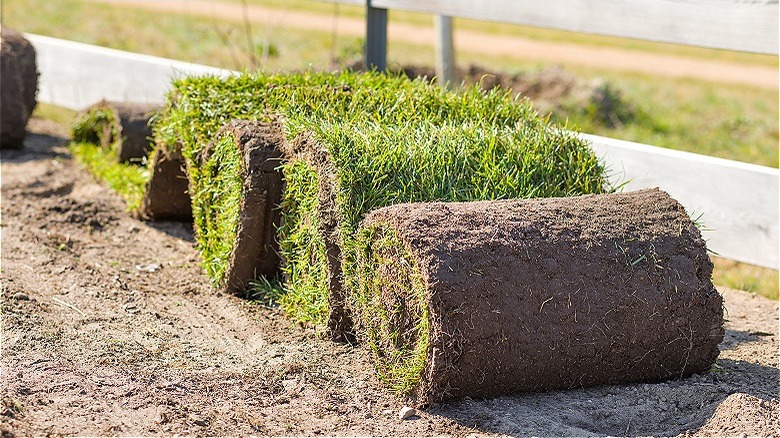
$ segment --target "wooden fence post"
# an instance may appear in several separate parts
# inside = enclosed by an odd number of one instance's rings
[[[434,24],[436,39],[436,46],[435,50],[436,58],[436,73],[439,84],[444,87],[453,87],[455,79],[455,60],[452,29],[452,16],[436,15],[434,18]]]
[[[383,72],[386,68],[387,44],[387,9],[376,8],[372,7],[371,0],[366,0],[366,21],[367,25],[366,30],[365,53],[365,64],[368,69],[375,69]]]

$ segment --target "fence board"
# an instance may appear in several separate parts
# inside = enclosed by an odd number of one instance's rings
[[[586,0],[547,0],[543,1],[493,0],[371,0],[372,7],[423,12],[427,13],[572,31],[739,51],[778,54],[778,0],[606,0],[602,1]]]
[[[190,75],[208,75],[225,76],[234,72],[222,69],[112,49],[32,34],[25,34],[36,50],[40,78],[38,99],[43,102],[71,109],[79,110],[102,99],[121,101],[132,101],[146,103],[162,103],[173,78]]]

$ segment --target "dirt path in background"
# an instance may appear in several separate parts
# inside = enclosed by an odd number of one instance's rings
[[[584,45],[537,41],[520,37],[496,35],[458,29],[454,34],[456,50],[496,56],[507,56],[525,60],[649,74],[672,77],[691,78],[715,82],[741,84],[774,89],[778,89],[778,69],[770,67],[659,54],[613,48],[604,48]],[[244,12],[240,4],[206,0],[166,1],[154,0],[88,0],[98,2],[151,10],[235,20],[243,20]],[[249,5],[247,12],[249,19],[253,22],[265,24],[272,27],[282,27],[331,32],[334,25],[334,17],[321,14]],[[432,27],[390,22],[388,30],[390,44],[394,41],[433,46],[434,34]],[[346,17],[338,17],[336,26],[340,35],[362,36],[366,33],[364,20]]]
[[[239,298],[213,293],[201,271],[190,228],[176,223],[143,223],[128,216],[120,199],[98,183],[68,157],[63,131],[49,122],[33,119],[25,151],[2,153],[2,296],[2,352],[0,378],[0,435],[5,436],[76,435],[310,435],[317,434],[407,436],[454,435],[572,436],[635,435],[776,435],[780,429],[778,393],[778,303],[743,292],[723,290],[729,320],[716,372],[662,383],[605,386],[587,389],[465,400],[431,407],[412,420],[400,421],[396,414],[404,404],[375,381],[366,349],[319,340],[312,331],[293,324],[275,310],[254,306]]]

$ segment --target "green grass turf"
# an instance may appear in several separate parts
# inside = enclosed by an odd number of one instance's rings
[[[146,166],[134,164],[124,164],[117,161],[116,156],[116,151],[114,147],[105,148],[93,143],[73,141],[70,145],[71,156],[98,179],[104,181],[109,187],[120,195],[125,201],[128,211],[137,211],[142,201],[146,182],[149,176],[149,171]]]
[[[218,285],[222,280],[218,270],[209,265],[225,263],[227,246],[214,245],[215,241],[229,242],[235,231],[235,212],[212,204],[213,192],[235,193],[237,181],[229,164],[221,163],[223,181],[232,181],[233,188],[219,188],[213,184],[215,172],[206,170],[211,163],[201,163],[200,154],[222,125],[233,119],[259,120],[271,114],[280,114],[287,140],[297,144],[306,137],[310,148],[326,158],[322,164],[293,153],[282,169],[287,182],[282,206],[283,224],[278,233],[287,282],[278,302],[295,319],[321,326],[327,318],[327,271],[320,200],[323,178],[332,178],[339,248],[347,248],[364,214],[374,208],[401,202],[443,200],[458,201],[539,196],[561,196],[604,191],[603,169],[586,145],[571,134],[538,118],[528,103],[502,91],[483,92],[473,87],[450,93],[426,82],[375,73],[357,74],[346,72],[331,74],[308,72],[286,75],[244,75],[224,80],[213,78],[187,78],[175,82],[169,105],[163,110],[154,129],[158,141],[171,147],[180,144],[190,173],[197,238],[207,270]],[[218,229],[206,219],[211,208],[224,209],[226,227]],[[217,148],[235,148],[228,142],[217,144]],[[229,156],[217,151],[210,159]]]

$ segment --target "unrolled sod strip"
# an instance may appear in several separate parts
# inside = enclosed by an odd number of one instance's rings
[[[561,389],[611,383],[658,380],[708,371],[718,356],[718,345],[724,335],[722,299],[711,283],[712,266],[698,228],[676,201],[658,189],[627,193],[563,198],[462,203],[418,203],[381,208],[367,216],[360,231],[351,305],[359,332],[372,348],[380,378],[420,403],[521,391]]]

